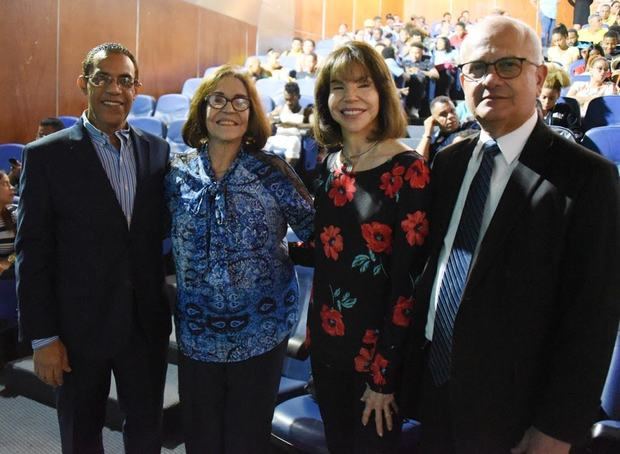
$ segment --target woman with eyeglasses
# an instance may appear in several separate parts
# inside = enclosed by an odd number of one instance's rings
[[[393,79],[383,58],[367,43],[353,41],[343,45],[327,57],[316,81],[314,129],[315,136],[322,145],[338,150],[326,158],[321,169],[316,191],[316,200],[313,298],[309,308],[306,344],[310,350],[315,390],[324,425],[327,444],[331,453],[393,453],[398,447],[402,421],[398,392],[406,340],[414,311],[413,286],[425,260],[425,246],[429,225],[426,213],[429,202],[429,170],[423,158],[398,141],[404,135],[406,120]]]
[[[5,362],[14,358],[17,344],[17,315],[15,289],[15,249],[14,245],[16,232],[16,206],[13,202],[15,192],[8,175],[0,169],[0,287],[4,287],[4,291],[8,290],[10,294],[8,301],[0,300],[0,368]]]
[[[566,96],[574,98],[579,102],[581,114],[582,118],[586,114],[587,108],[591,100],[598,97],[617,94],[616,85],[609,80],[611,74],[609,70],[609,63],[605,57],[601,56],[595,56],[588,59],[588,64],[590,75],[590,81],[575,81],[571,86]]]
[[[295,272],[284,241],[289,224],[301,240],[308,240],[312,231],[313,210],[311,199],[303,184],[288,164],[277,156],[261,151],[271,131],[254,85],[247,74],[232,66],[222,66],[202,82],[191,103],[189,117],[183,129],[183,138],[194,150],[171,157],[171,167],[166,179],[167,201],[172,217],[171,235],[177,275],[176,335],[179,348],[179,386],[187,453],[268,453],[270,429],[288,337],[298,318],[298,286]]]

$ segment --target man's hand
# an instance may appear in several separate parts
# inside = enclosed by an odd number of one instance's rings
[[[438,124],[434,117],[431,115],[424,120],[424,136],[428,136],[432,135],[433,131],[433,127],[438,126]]]
[[[366,403],[362,416],[362,423],[365,427],[369,421],[371,413],[374,411],[375,415],[375,422],[377,434],[381,437],[383,436],[384,418],[385,420],[385,425],[390,432],[393,427],[393,422],[392,415],[398,412],[398,408],[394,399],[394,394],[383,394],[372,391],[367,385],[365,392],[360,400]]]
[[[50,344],[35,350],[33,356],[35,372],[39,379],[45,383],[55,387],[63,385],[63,372],[71,372],[71,368],[69,364],[67,352],[65,346],[59,339]]]
[[[523,437],[517,446],[511,450],[511,454],[568,454],[570,449],[570,444],[551,437],[541,432],[532,425],[525,433]]]

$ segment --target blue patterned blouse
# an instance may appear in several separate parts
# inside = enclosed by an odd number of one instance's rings
[[[241,151],[221,181],[216,180],[206,150],[192,150],[186,153],[172,155],[171,168],[166,179],[166,198],[172,217],[172,242],[177,274],[177,305],[175,313],[177,340],[182,353],[195,360],[211,362],[237,362],[268,352],[287,337],[298,320],[298,283],[285,240],[288,223],[303,241],[312,235],[314,213],[311,199],[300,180],[286,162],[271,153]]]

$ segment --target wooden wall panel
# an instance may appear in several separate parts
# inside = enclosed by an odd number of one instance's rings
[[[512,17],[522,20],[528,24],[540,34],[540,25],[537,19],[537,12],[535,7],[530,2],[526,1],[515,2],[514,0],[496,0],[497,7],[505,11]]]
[[[295,0],[295,26],[294,30],[295,36],[299,36],[303,38],[309,38],[320,41],[322,29],[323,2],[319,0],[310,1],[306,0]]]
[[[339,25],[345,22],[348,26],[350,31],[352,30],[353,14],[353,4],[355,0],[326,0],[326,29],[325,38],[331,38],[337,33]]]
[[[0,97],[2,101],[0,108],[0,143],[14,142],[23,143],[31,141],[36,134],[38,122],[45,117],[56,115],[56,74],[57,0],[42,2],[38,0],[21,0],[17,2],[11,2],[11,8],[2,8],[0,15],[0,41],[2,45],[3,62],[0,80]]]
[[[403,0],[383,0],[380,2],[381,8],[381,16],[385,19],[386,14],[389,13],[400,16],[402,21],[404,20],[403,16],[404,8],[404,4]]]
[[[359,29],[363,27],[363,23],[365,19],[371,19],[375,17],[373,16],[381,15],[380,1],[376,0],[354,0],[355,4],[354,14],[355,22],[355,29]]]
[[[200,46],[200,77],[207,67],[219,65],[227,63],[243,65],[248,55],[253,55],[256,44],[256,30],[254,26],[250,26],[232,18],[208,11],[202,11],[201,16],[198,41]],[[250,52],[246,54],[246,44]]]
[[[76,79],[81,73],[81,62],[88,51],[100,43],[113,41],[122,43],[135,54],[136,34],[136,17],[137,11],[136,0],[60,0],[59,79],[59,99],[58,114],[63,115],[74,115],[79,116],[86,106],[86,99],[76,86]]]
[[[247,56],[254,55],[257,53],[257,37],[258,31],[256,26],[249,24],[245,24],[247,31],[248,37],[246,53]]]
[[[140,8],[139,51],[139,63],[141,67],[142,92],[147,94],[180,93],[184,81],[188,78],[197,76],[198,68],[197,42],[199,14],[201,10],[198,6],[176,0],[150,0],[141,2]]]

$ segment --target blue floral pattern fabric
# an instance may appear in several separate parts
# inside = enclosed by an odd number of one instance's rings
[[[311,199],[300,180],[286,162],[274,155],[263,152],[249,152],[242,149],[223,178],[216,181],[206,149],[172,155],[170,170],[166,178],[166,198],[172,217],[171,235],[177,274],[177,304],[175,315],[177,341],[183,354],[193,359],[208,362],[237,362],[268,352],[287,337],[298,320],[298,283],[285,240],[288,224],[301,240],[309,239],[312,233],[314,212]]]

